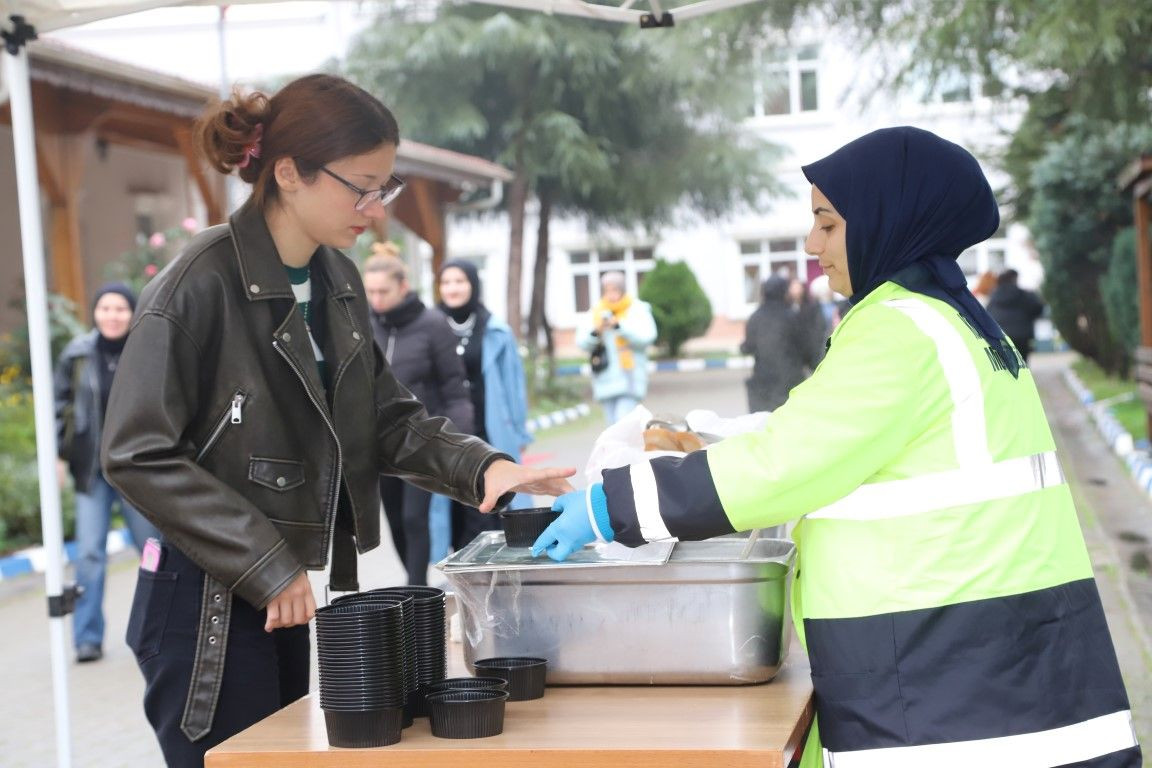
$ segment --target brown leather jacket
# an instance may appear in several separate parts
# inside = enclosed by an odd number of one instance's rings
[[[304,568],[323,569],[334,532],[338,502],[351,514],[357,551],[362,553],[380,544],[378,474],[392,474],[474,506],[482,499],[482,473],[500,454],[479,439],[456,433],[448,419],[434,418],[396,381],[375,345],[363,285],[354,264],[338,251],[322,247],[313,258],[313,294],[325,328],[323,349],[331,384],[327,392],[320,378],[306,327],[261,212],[246,205],[225,224],[201,232],[144,290],[109,400],[102,451],[105,477],[176,546],[224,586],[257,608],[262,608]]]

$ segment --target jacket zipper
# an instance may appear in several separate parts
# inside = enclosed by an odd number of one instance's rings
[[[273,346],[279,354],[283,357],[297,377],[314,406],[328,428],[335,442],[337,455],[336,473],[329,491],[328,508],[327,512],[330,518],[330,523],[328,527],[328,543],[332,542],[336,520],[336,509],[338,498],[339,481],[342,475],[342,451],[336,431],[324,408],[308,385],[306,378],[297,366],[292,358],[282,346],[277,341],[273,341]]]
[[[206,442],[197,455],[195,460],[198,465],[212,449],[230,424],[242,424],[242,409],[247,397],[245,392],[238,390],[233,396],[228,408],[221,416]]]
[[[333,397],[332,413],[334,418],[336,403],[336,394],[343,376],[347,369],[355,360],[356,354],[347,358],[344,363],[336,372],[332,385]],[[360,536],[354,500],[349,492],[348,498],[354,533],[358,542]],[[346,303],[342,302],[342,306],[349,324],[353,328],[355,333],[360,333]],[[394,345],[395,335],[392,339]],[[337,444],[339,447],[339,441],[337,437]]]

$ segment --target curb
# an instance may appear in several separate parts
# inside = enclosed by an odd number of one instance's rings
[[[534,434],[542,430],[584,417],[591,413],[591,407],[586,403],[580,403],[574,406],[538,416],[528,420],[526,426],[528,432]]]
[[[1152,497],[1152,456],[1144,445],[1138,448],[1131,434],[1121,425],[1108,405],[1096,402],[1094,397],[1071,368],[1066,368],[1063,373],[1065,383],[1083,405],[1089,410],[1091,417],[1099,432],[1111,449],[1125,464],[1138,485],[1148,496]]]
[[[718,369],[748,369],[752,367],[752,356],[735,356],[726,358],[693,358],[673,360],[649,361],[647,367],[648,373],[659,372],[693,372]],[[591,369],[588,363],[577,365],[561,365],[556,367],[556,375],[561,376],[583,375],[591,376]]]
[[[19,551],[10,556],[0,558],[0,582],[31,573],[39,573],[45,570],[47,561],[46,552],[43,546],[38,546]],[[106,547],[106,553],[113,555],[133,546],[127,528],[119,528],[109,532]],[[64,544],[65,563],[75,562],[77,556],[76,541],[69,541]]]

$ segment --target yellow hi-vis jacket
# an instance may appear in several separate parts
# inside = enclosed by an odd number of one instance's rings
[[[682,458],[666,457],[605,472],[604,490],[616,539],[632,545],[669,536],[697,539],[803,518],[794,531],[798,553],[792,603],[796,628],[811,660],[817,720],[804,754],[804,768],[947,768],[951,766],[1059,766],[1071,763],[1112,768],[1136,768],[1141,762],[1127,699],[1068,486],[1056,460],[1053,440],[1029,369],[1022,367],[1017,378],[955,309],[944,303],[886,282],[853,308],[834,332],[826,359],[757,433],[734,437]]]

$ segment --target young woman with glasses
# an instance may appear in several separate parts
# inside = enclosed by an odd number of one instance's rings
[[[356,556],[380,544],[378,476],[386,473],[492,512],[518,491],[554,495],[568,490],[569,469],[525,469],[477,438],[454,433],[446,418],[433,418],[395,379],[374,343],[365,292],[356,266],[336,249],[350,247],[404,186],[393,172],[400,137],[395,118],[377,99],[341,78],[315,74],[292,82],[275,95],[239,94],[208,111],[198,125],[198,141],[209,163],[223,174],[237,169],[253,194],[226,224],[204,230],[145,288],[110,398],[102,458],[108,480],[159,529],[163,540],[143,557],[127,638],[147,682],[144,706],[169,766],[200,766],[208,749],[301,696],[309,689],[309,627],[316,603],[305,571],[331,567],[330,584],[336,590],[357,589]]]

